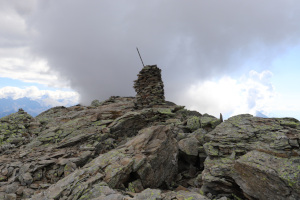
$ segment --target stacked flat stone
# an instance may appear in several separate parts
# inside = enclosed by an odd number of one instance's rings
[[[142,69],[138,75],[138,79],[134,81],[134,88],[137,94],[136,95],[135,105],[137,109],[138,108],[150,107],[154,105],[159,105],[164,103],[165,102],[164,91],[164,87],[161,76],[161,69],[160,69],[155,65],[147,65]]]

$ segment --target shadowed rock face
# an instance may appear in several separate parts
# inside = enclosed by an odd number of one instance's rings
[[[64,198],[64,194],[68,193],[68,198],[73,199],[80,195],[88,198],[97,197],[87,191],[94,183],[105,182],[112,188],[117,188],[121,189],[135,181],[140,181],[142,186],[146,188],[159,188],[163,183],[170,184],[176,175],[177,173],[177,161],[178,149],[176,145],[176,141],[173,136],[170,126],[153,126],[140,131],[139,135],[118,148],[101,155],[96,158],[80,169],[79,169],[74,172],[50,187],[45,193],[33,196],[33,199],[51,199]]]
[[[165,102],[164,91],[164,85],[162,81],[161,74],[161,69],[160,69],[155,65],[147,65],[142,69],[138,75],[138,79],[134,82],[134,88],[137,94],[136,96],[136,100],[135,102],[136,108],[143,108],[161,104]]]
[[[157,105],[150,108],[135,109],[135,97],[112,97],[104,102],[93,102],[93,106],[54,107],[34,118],[21,111],[0,119],[0,138],[2,138],[0,158],[0,199],[6,200],[17,199],[42,199],[69,200],[106,199],[117,200],[132,199],[136,200],[149,199],[176,200],[187,199],[234,199],[238,197],[244,199],[299,199],[300,172],[299,149],[299,121],[290,118],[276,119],[264,119],[246,115],[235,116],[223,122],[210,115],[187,110],[172,103]],[[15,140],[11,138],[23,138],[24,140]]]

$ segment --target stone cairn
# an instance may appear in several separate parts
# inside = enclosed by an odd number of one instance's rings
[[[141,108],[150,107],[154,105],[159,105],[164,103],[165,102],[164,91],[164,87],[161,76],[161,69],[160,69],[155,65],[147,65],[142,69],[138,75],[138,79],[134,81],[134,88],[137,94],[136,93],[135,107],[137,108]]]

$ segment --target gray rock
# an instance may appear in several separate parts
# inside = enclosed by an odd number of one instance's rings
[[[28,198],[32,196],[34,194],[35,190],[29,188],[25,188],[23,191],[23,198]]]
[[[127,180],[136,176],[139,176],[143,186],[146,187],[158,187],[165,183],[170,185],[177,172],[177,161],[178,149],[170,127],[171,126],[155,126],[141,130],[138,135],[119,148],[101,155],[80,169],[78,169],[49,188],[42,194],[34,195],[31,199],[53,199],[61,197],[64,193],[68,193],[68,198],[78,198],[84,196],[86,191],[90,191],[93,184],[102,181],[106,182],[111,188],[123,188]]]
[[[247,194],[258,199],[272,199],[276,200],[283,199],[300,199],[300,157],[286,158],[282,158],[273,156],[269,154],[257,151],[252,151],[237,159],[233,167],[234,171],[233,177],[236,182],[246,194]]]
[[[26,185],[30,185],[33,181],[33,179],[31,173],[27,172],[23,174],[22,173],[19,177],[19,180],[22,186],[23,184],[24,186]]]
[[[218,119],[215,117],[211,115],[205,114],[201,117],[201,127],[205,127],[214,129],[214,128],[222,122],[222,119]]]
[[[183,139],[178,142],[179,149],[187,155],[194,156],[198,156],[198,149],[200,145],[200,144],[196,138],[194,137],[188,137],[190,138]]]
[[[98,199],[111,199],[115,198],[116,200],[120,199],[123,200],[123,197],[125,197],[114,190],[108,187],[109,186],[104,186],[100,183],[95,185],[86,193],[79,198],[79,200],[83,200]]]
[[[205,168],[202,174],[203,183],[202,190],[207,192],[218,193],[236,194],[242,198],[244,193],[247,197],[262,199],[295,199],[299,198],[300,189],[298,184],[300,171],[298,167],[300,162],[298,161],[300,153],[299,148],[290,144],[287,140],[300,137],[300,131],[298,123],[295,120],[285,119],[259,118],[249,115],[240,115],[230,118],[205,135],[205,141],[210,141],[204,144],[205,151],[208,156],[205,161]],[[280,160],[283,164],[278,164]]]
[[[299,143],[300,121],[291,118],[269,119],[255,118],[250,115],[241,115],[233,117],[220,124],[221,120],[207,114],[202,115],[195,111],[190,111],[170,103],[158,105],[156,101],[147,108],[135,109],[135,98],[113,96],[96,107],[90,106],[55,107],[44,112],[35,118],[31,118],[22,110],[14,115],[0,119],[0,137],[4,139],[0,146],[0,199],[24,199],[29,198],[37,200],[58,199],[62,200],[85,199],[127,199],[142,198],[152,190],[160,191],[156,198],[164,200],[179,199],[207,199],[202,192],[209,194],[216,199],[224,196],[232,198],[251,199],[299,199],[299,158],[300,154]],[[205,158],[205,167],[203,163]]]
[[[91,103],[91,106],[96,107],[100,106],[101,105],[102,105],[100,101],[95,99],[95,101],[94,99]]]
[[[194,131],[200,128],[201,128],[201,126],[200,117],[195,116],[191,116],[193,117],[188,118],[187,123],[187,127],[192,131]]]
[[[180,191],[174,192],[175,191],[168,192],[165,194],[163,194],[164,198],[162,199],[167,200],[171,200],[175,199],[182,200],[191,200],[189,199],[194,200],[192,199],[199,200],[209,200],[208,198],[198,193],[189,191],[181,190]]]
[[[147,189],[142,192],[138,194],[134,197],[134,200],[146,200],[144,199],[151,200],[160,200],[162,199],[161,194],[161,190],[157,189],[151,189],[149,188]]]
[[[111,195],[103,196],[103,195],[93,199],[94,200],[122,200],[127,199],[129,198],[125,198],[123,195],[119,194],[109,194]]]
[[[3,200],[16,200],[17,198],[16,194],[8,194],[0,192],[0,199]]]
[[[64,176],[67,176],[76,170],[77,168],[76,164],[72,162],[69,162],[65,165],[64,170]]]
[[[7,185],[3,185],[5,186],[0,187],[0,192],[4,192],[8,194],[11,193],[16,193],[17,189],[18,191],[19,183],[15,182],[14,183]]]
[[[29,127],[30,123],[33,119],[32,116],[31,116],[22,110],[20,110],[17,112],[4,117],[0,118],[0,139],[1,137],[0,146],[0,153],[28,143],[30,138],[30,135],[28,130],[27,127]]]
[[[129,183],[128,186],[128,190],[129,192],[138,193],[144,190],[144,188],[140,179],[138,179],[134,181]]]

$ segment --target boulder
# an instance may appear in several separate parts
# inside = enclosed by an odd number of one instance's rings
[[[201,127],[200,117],[194,116],[193,116],[187,119],[187,127],[192,131],[194,131]]]
[[[300,150],[296,143],[291,141],[299,141],[300,135],[300,124],[297,120],[286,118],[282,119],[262,118],[254,117],[250,115],[239,115],[230,118],[205,135],[205,141],[208,141],[204,145],[205,151],[208,157],[205,161],[205,168],[202,174],[203,183],[202,190],[205,192],[210,192],[214,194],[223,193],[231,194],[232,193],[242,198],[275,199],[280,199],[278,192],[282,193],[281,199],[295,199],[299,198],[299,187],[300,183],[299,174],[300,170],[297,163],[299,159]],[[264,183],[262,183],[262,178],[265,178]]]
[[[202,115],[196,114],[195,112],[195,115],[189,116],[187,120],[187,124],[186,126],[191,132],[195,131],[200,128],[203,128],[207,130],[207,131],[211,131],[212,130],[218,125],[222,122],[222,120],[215,117],[211,115],[206,114]]]
[[[195,138],[197,137],[191,137],[183,139],[178,142],[179,149],[186,154],[186,155],[191,156],[197,157],[199,153],[198,150],[198,149],[200,145],[199,141]]]
[[[218,119],[215,117],[211,115],[205,114],[201,117],[201,127],[205,127],[213,129],[223,121],[222,117],[219,118],[221,119]]]
[[[101,155],[90,162],[80,169],[78,169],[53,185],[43,193],[33,196],[32,199],[52,199],[63,198],[67,193],[68,199],[77,199],[85,196],[87,191],[91,191],[91,188],[96,184],[103,181],[111,188],[123,188],[128,187],[129,183],[139,179],[141,182],[144,188],[157,188],[163,185],[163,184],[170,185],[177,173],[177,161],[178,149],[176,141],[173,136],[170,126],[153,126],[140,131],[138,135],[123,145],[118,148]]]
[[[285,199],[300,199],[300,157],[283,158],[271,155],[263,152],[257,151],[251,151],[244,155],[234,162],[233,170],[234,168],[233,178],[235,181],[247,195],[259,199],[272,199],[276,200]]]
[[[133,199],[136,200],[146,200],[144,199],[151,200],[157,200],[162,198],[161,195],[161,190],[157,189],[151,189],[149,188],[140,193],[136,195]]]

